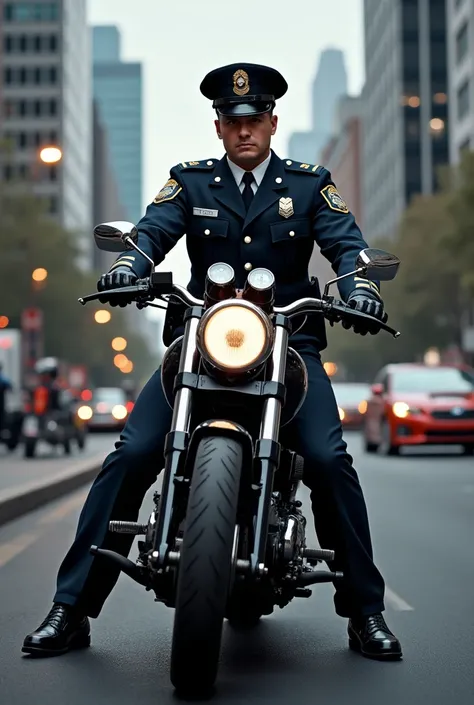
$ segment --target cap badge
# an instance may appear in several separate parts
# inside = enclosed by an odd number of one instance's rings
[[[245,95],[249,92],[250,88],[249,83],[249,76],[244,70],[240,69],[234,73],[233,78],[233,90],[235,94],[241,96]]]

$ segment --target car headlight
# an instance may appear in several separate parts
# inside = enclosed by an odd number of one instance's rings
[[[84,406],[79,407],[77,411],[77,415],[81,420],[85,421],[91,419],[93,415],[93,411],[91,407],[89,406],[84,405]]]
[[[343,421],[345,417],[345,412],[342,408],[338,406],[338,411],[340,420]]]
[[[115,405],[112,409],[111,413],[113,417],[117,420],[121,420],[125,419],[128,413],[127,408],[123,405]]]
[[[197,343],[198,349],[204,360],[208,362],[219,370],[244,372],[249,371],[257,367],[268,359],[272,349],[273,341],[273,327],[268,317],[261,309],[250,302],[234,299],[220,302],[205,312],[200,322],[197,334]]]
[[[421,410],[417,408],[411,407],[405,402],[395,402],[392,406],[392,410],[394,415],[398,418],[402,419],[408,417],[409,415],[413,415],[420,414]]]

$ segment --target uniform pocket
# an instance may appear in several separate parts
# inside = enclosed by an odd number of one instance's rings
[[[305,238],[310,237],[311,233],[309,221],[306,219],[294,220],[280,221],[276,223],[270,224],[271,237],[274,244],[283,243],[290,243],[301,238]]]
[[[209,217],[202,217],[196,216],[192,218],[189,230],[189,234],[195,237],[200,237],[204,239],[226,238],[228,234],[229,221],[224,219]]]

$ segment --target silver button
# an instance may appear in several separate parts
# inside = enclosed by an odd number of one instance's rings
[[[221,181],[221,177],[218,176],[214,178],[215,182],[219,182]]]
[[[209,229],[206,229],[204,232],[204,233],[206,236],[211,234]]]
[[[250,271],[252,268],[252,264],[250,263],[246,263],[244,267],[246,269],[244,270]]]
[[[213,165],[213,161],[212,160],[208,160],[210,161],[207,161],[207,165],[209,166]]]
[[[282,178],[280,177],[276,177],[275,180],[275,182],[279,184],[282,183]]]
[[[295,236],[295,232],[294,231],[290,231],[289,234],[290,237],[294,237]]]
[[[292,163],[292,161],[291,160],[287,160],[286,163],[287,165],[291,165]]]
[[[251,238],[250,236],[246,236],[244,239],[244,242],[247,244],[251,243]]]

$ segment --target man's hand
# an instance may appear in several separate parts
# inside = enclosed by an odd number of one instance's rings
[[[98,292],[107,290],[130,286],[133,286],[136,282],[138,278],[136,274],[127,266],[120,266],[102,275],[97,283]],[[121,301],[117,298],[113,302],[109,301],[110,305],[124,307],[128,302],[127,298]]]
[[[376,318],[384,323],[387,321],[388,317],[384,310],[384,306],[382,300],[374,293],[367,291],[363,293],[356,289],[349,296],[347,303],[351,308]],[[369,333],[373,335],[379,333],[379,327],[369,321],[361,320],[351,326],[351,324],[342,325],[346,328],[353,327],[355,333],[362,335]]]

